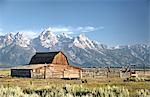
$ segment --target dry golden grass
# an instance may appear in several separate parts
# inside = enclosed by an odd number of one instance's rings
[[[10,75],[10,70],[8,69],[4,69],[6,70],[0,70],[0,75]]]
[[[81,80],[87,80],[87,83],[82,83],[82,81],[80,80],[71,80],[55,79],[41,79],[25,78],[15,78],[7,77],[5,78],[0,78],[0,86],[12,86],[10,87],[18,86],[24,89],[26,89],[31,88],[29,89],[44,88],[52,84],[59,84],[57,85],[62,84],[81,84],[86,87],[90,88],[101,87],[106,87],[107,85],[112,86],[116,85],[114,86],[124,87],[128,89],[130,93],[134,95],[137,89],[138,90],[142,89],[146,89],[150,90],[150,82],[123,82],[124,79],[118,78],[119,77],[115,78],[108,78],[104,77],[98,78],[84,78]],[[0,70],[0,75],[6,75],[10,74],[10,70]]]

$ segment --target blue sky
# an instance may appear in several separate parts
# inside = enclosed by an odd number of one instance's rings
[[[57,32],[65,32],[73,36],[79,35],[79,34],[83,33],[89,37],[89,38],[111,46],[118,45],[127,45],[139,43],[147,43],[149,39],[149,24],[148,26],[149,18],[149,12],[148,8],[150,4],[148,0],[0,0],[0,33],[16,32],[21,31],[33,35],[41,32],[43,28],[51,26],[52,30]]]

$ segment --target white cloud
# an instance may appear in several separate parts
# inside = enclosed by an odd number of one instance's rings
[[[31,38],[33,38],[37,37],[40,33],[35,32],[37,31],[27,30],[22,30],[18,31],[15,31],[21,33],[22,33],[27,36]]]
[[[53,32],[69,32],[71,29],[67,27],[51,27],[50,31],[51,30]]]
[[[4,33],[0,32],[0,36],[5,35]]]
[[[102,26],[98,27],[90,26],[81,26],[77,27],[65,26],[53,26],[46,29],[56,33],[60,33],[73,34],[85,33],[90,32],[92,32],[103,29],[105,28]],[[34,38],[38,36],[40,33],[40,31],[28,30],[17,30],[14,32],[10,32],[16,34],[18,32],[23,33],[25,35],[29,36],[30,38]],[[6,34],[1,32],[4,30],[0,28],[0,35],[4,35]]]
[[[7,33],[11,33],[15,35],[17,32],[24,34],[24,35],[30,37],[28,38],[33,38],[37,37],[40,33],[35,32],[37,31],[27,30],[17,30],[13,32],[9,32]],[[8,34],[1,31],[3,31],[0,27],[0,36],[4,35]]]
[[[0,29],[0,36],[5,35],[5,33],[1,32],[4,30],[1,28]]]
[[[85,27],[79,27],[78,26],[77,31],[82,32],[91,32],[97,30],[97,28],[91,26],[87,26]]]
[[[78,33],[79,31],[79,33],[84,32],[91,32],[105,28],[103,27],[95,27],[91,26],[77,27],[69,27],[71,26],[65,27],[66,26],[62,27],[58,27],[56,26],[54,27],[49,27],[48,30],[51,30],[53,32],[58,32],[63,33],[61,32],[68,34]]]

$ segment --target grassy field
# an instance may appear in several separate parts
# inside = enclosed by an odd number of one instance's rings
[[[146,82],[126,82],[122,81],[125,79],[117,78],[105,78],[107,77],[101,78],[84,78],[81,80],[87,80],[87,83],[82,83],[82,81],[80,80],[71,80],[55,79],[41,79],[25,78],[16,78],[6,77],[4,78],[0,78],[0,86],[10,87],[14,87],[17,86],[22,88],[23,89],[43,89],[47,87],[55,84],[56,85],[64,85],[68,84],[73,85],[81,85],[86,88],[92,89],[93,88],[98,88],[102,87],[111,86],[123,87],[127,89],[128,89],[129,92],[131,97],[136,94],[137,89],[138,90],[145,89],[150,90],[150,81]],[[0,70],[0,75],[6,75],[10,74],[10,71],[8,70]]]
[[[0,75],[10,75],[10,70],[8,69],[4,69],[6,70],[0,70]]]

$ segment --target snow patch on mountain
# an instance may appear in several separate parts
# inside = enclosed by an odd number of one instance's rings
[[[41,33],[39,37],[40,39],[40,41],[43,47],[48,48],[52,47],[53,46],[57,43],[58,43],[58,40],[55,34],[52,33],[54,32],[52,32],[48,29],[50,28],[46,29]]]
[[[14,35],[10,33],[9,33],[4,36],[0,36],[0,48],[2,48],[9,45],[13,42]]]
[[[30,44],[30,40],[25,34],[21,33],[18,32],[14,37],[14,41],[13,39],[14,44],[18,45],[22,47],[28,47]]]
[[[22,47],[28,47],[30,44],[30,39],[25,35],[18,32],[19,33],[13,34],[15,33],[9,33],[4,36],[0,36],[0,48],[2,48],[8,46],[12,44],[18,45]]]
[[[79,36],[75,38],[73,44],[77,47],[82,48],[85,49],[83,48],[88,48],[92,49],[95,48],[91,40],[86,37],[85,35],[81,34]]]
[[[132,45],[122,46],[118,46],[110,48],[105,45],[98,42],[90,39],[84,35],[82,34],[76,37],[72,37],[64,33],[58,34],[51,32],[51,28],[47,28],[37,37],[32,39],[27,37],[25,34],[19,32],[15,34],[13,33],[9,33],[3,36],[0,36],[0,63],[15,65],[21,64],[25,64],[29,62],[31,57],[33,56],[36,51],[44,52],[55,51],[61,50],[62,51],[66,54],[68,58],[71,63],[80,66],[99,66],[97,67],[104,66],[123,66],[131,64],[134,65],[141,66],[144,64],[148,65],[150,61],[149,57],[150,55],[150,46],[148,45],[142,44]]]

